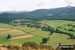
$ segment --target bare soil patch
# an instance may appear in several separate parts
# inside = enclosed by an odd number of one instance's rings
[[[26,38],[32,37],[34,35],[23,35],[25,36],[20,36],[11,38],[11,40],[21,39]]]

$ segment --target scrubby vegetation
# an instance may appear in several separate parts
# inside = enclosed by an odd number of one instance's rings
[[[24,42],[26,43],[22,44],[22,46],[13,46],[15,45],[11,46],[13,45],[3,46],[4,47],[5,47],[9,50],[56,50],[50,46],[46,45],[39,45],[33,42]]]

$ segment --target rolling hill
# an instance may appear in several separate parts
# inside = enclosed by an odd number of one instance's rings
[[[16,45],[21,45],[25,42],[34,42],[38,44],[42,44],[49,45],[55,48],[59,45],[59,43],[63,44],[64,45],[70,45],[75,44],[75,7],[62,7],[62,8],[46,9],[41,9],[29,12],[23,12],[25,11],[21,12],[8,12],[0,13],[0,40],[1,38],[0,43],[0,45],[13,45],[11,44]],[[26,34],[27,36],[32,35],[32,37],[25,38]],[[10,39],[7,39],[7,38],[10,33],[11,37]],[[11,40],[13,39],[15,39],[13,38],[19,38],[15,40]],[[20,37],[24,37],[24,38],[20,38]]]
[[[0,13],[0,22],[9,23],[11,20],[16,19],[36,19],[40,20],[41,19],[52,19],[65,20],[75,20],[75,7],[61,7],[63,8],[59,8],[49,9],[39,9],[34,11],[28,12],[10,12],[12,13],[8,12]]]

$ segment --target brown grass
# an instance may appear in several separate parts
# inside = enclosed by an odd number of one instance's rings
[[[0,47],[0,50],[9,50],[5,47]]]
[[[1,33],[6,33],[17,32],[22,32],[24,31],[14,29],[6,28],[0,28]]]

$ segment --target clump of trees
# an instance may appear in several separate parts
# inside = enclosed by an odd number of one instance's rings
[[[47,25],[43,26],[41,26],[38,24],[27,24],[27,27],[31,27],[32,29],[32,27],[39,28],[44,31],[49,31],[51,34],[50,35],[54,33],[55,31],[53,27]]]
[[[65,34],[70,36],[70,39],[75,39],[75,36],[74,35],[63,31],[58,28],[57,28],[55,32],[58,33]]]
[[[69,24],[66,25],[69,26],[75,27],[75,25]]]
[[[55,31],[53,27],[49,26],[43,26],[42,29],[44,31],[49,31],[51,34],[50,35],[54,33]]]
[[[34,27],[37,28],[41,28],[41,26],[37,24],[27,24],[26,23],[27,27],[32,27],[30,28]]]
[[[75,30],[71,29],[68,30],[71,31],[75,32]]]

